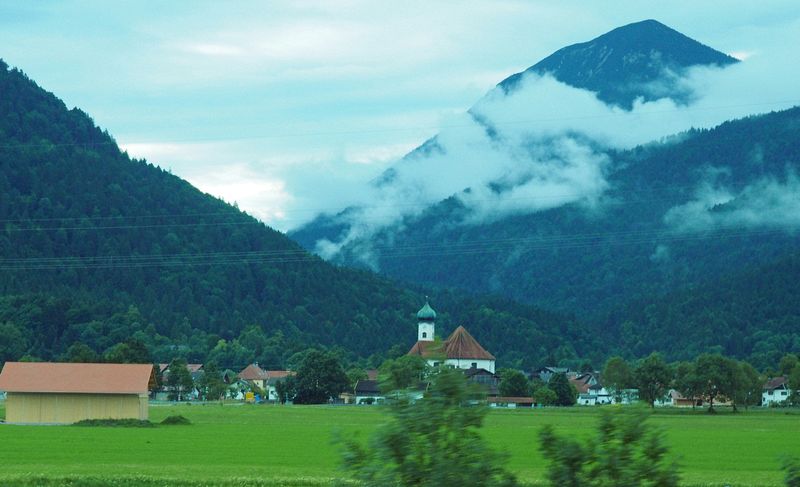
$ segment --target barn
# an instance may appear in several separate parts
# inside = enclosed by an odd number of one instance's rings
[[[148,391],[153,375],[153,366],[149,364],[101,364],[6,362],[0,374],[0,391],[6,391],[6,423],[49,424],[66,424],[88,419],[148,419]]]

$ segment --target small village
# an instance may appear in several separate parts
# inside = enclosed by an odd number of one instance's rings
[[[264,370],[255,362],[240,370],[212,371],[221,378],[218,391],[210,397],[201,391],[206,371],[203,364],[177,362],[156,364],[103,364],[7,362],[0,375],[0,385],[6,404],[6,423],[60,423],[109,418],[147,420],[149,403],[191,402],[215,400],[256,404],[291,404],[293,398],[281,393],[281,386],[296,375],[296,370]],[[636,388],[617,389],[605,384],[601,371],[575,371],[566,367],[546,366],[530,371],[510,371],[522,384],[513,395],[503,394],[504,377],[498,373],[495,356],[486,350],[463,326],[459,326],[443,341],[436,340],[435,327],[436,313],[427,301],[417,314],[418,328],[417,340],[405,356],[422,360],[430,370],[445,367],[461,370],[466,380],[484,395],[486,404],[493,408],[533,408],[576,405],[582,407],[640,403],[640,391]],[[330,396],[324,403],[346,405],[380,405],[387,401],[389,390],[383,386],[379,369],[368,369],[364,375],[338,394]],[[763,383],[760,401],[754,404],[764,407],[786,406],[793,395],[786,376],[776,376]],[[665,389],[665,394],[652,398],[652,407],[698,408],[707,403],[708,398],[701,395],[687,397],[674,388]],[[407,386],[412,397],[421,398],[429,385],[424,376],[420,376]],[[730,398],[720,395],[712,399],[717,407],[736,406]],[[181,380],[169,381],[177,363],[185,372]],[[567,399],[550,396],[558,391],[559,380],[566,386]]]

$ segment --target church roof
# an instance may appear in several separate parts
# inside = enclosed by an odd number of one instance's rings
[[[459,326],[444,343],[445,353],[447,358],[470,359],[495,360],[495,357],[487,351],[479,344],[475,338],[471,336],[463,326]]]
[[[442,355],[442,351],[441,349],[442,343],[433,341],[417,341],[408,352],[407,355],[418,355],[424,358],[430,358]]]
[[[443,356],[447,359],[468,359],[495,360],[495,357],[487,351],[479,344],[475,338],[471,336],[463,326],[459,326],[444,342],[439,343],[432,341],[419,341],[414,344],[407,355],[419,355],[425,358],[433,358],[437,356]]]

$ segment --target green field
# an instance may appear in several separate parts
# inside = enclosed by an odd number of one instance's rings
[[[156,423],[168,415],[181,414],[190,419],[194,425],[148,428],[131,428],[0,425],[0,485],[6,485],[15,479],[31,477],[30,485],[41,483],[43,478],[69,478],[88,476],[107,479],[116,476],[164,478],[164,485],[172,484],[169,479],[183,479],[208,485],[228,479],[241,479],[230,485],[244,485],[246,479],[291,485],[327,483],[344,474],[337,468],[339,455],[332,439],[334,432],[369,434],[384,418],[384,412],[378,407],[209,405],[151,406],[151,419]],[[689,411],[662,411],[651,417],[650,422],[664,429],[668,444],[680,461],[683,481],[686,485],[723,485],[758,486],[781,485],[780,456],[788,453],[800,457],[800,415],[796,411],[762,410],[738,414],[693,414]],[[534,485],[542,482],[544,463],[537,449],[537,433],[542,424],[552,424],[562,433],[585,437],[592,434],[598,413],[596,408],[573,408],[569,409],[491,411],[483,433],[493,445],[510,453],[510,467],[524,481]],[[0,415],[5,414],[0,403]]]

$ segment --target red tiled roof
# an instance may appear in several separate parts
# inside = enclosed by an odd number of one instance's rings
[[[463,326],[459,326],[444,343],[445,345],[445,353],[447,358],[460,359],[472,359],[495,360],[495,357],[483,348],[466,330]]]
[[[487,351],[479,344],[475,338],[471,336],[463,326],[459,326],[438,348],[437,342],[431,341],[419,341],[414,344],[407,355],[419,355],[425,358],[434,357],[438,355],[442,355],[448,359],[464,359],[495,360],[495,357]]]
[[[424,358],[430,358],[436,356],[442,355],[442,351],[441,349],[443,344],[432,341],[417,341],[412,347],[406,355],[418,355]]]
[[[6,362],[0,377],[0,389],[9,392],[52,393],[96,393],[119,394],[142,394],[148,392],[148,386],[153,370],[153,364],[114,364]]]
[[[246,380],[267,380],[269,377],[266,371],[262,369],[256,364],[250,364],[238,374],[239,378]]]
[[[268,377],[271,378],[277,379],[284,378],[290,375],[294,375],[296,374],[292,371],[284,370],[267,370],[269,371],[265,371]]]

